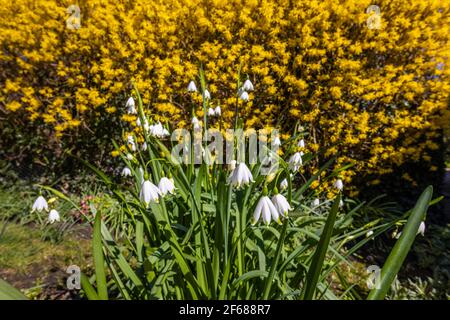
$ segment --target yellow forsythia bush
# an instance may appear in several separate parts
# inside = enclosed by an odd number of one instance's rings
[[[313,151],[327,149],[324,158],[339,153],[338,164],[355,163],[343,176],[344,182],[350,182],[355,175],[373,177],[391,172],[406,162],[431,162],[431,155],[438,147],[436,140],[443,124],[436,121],[448,106],[449,91],[450,21],[450,1],[432,0],[389,0],[372,2],[368,0],[300,0],[296,1],[280,0],[239,1],[235,0],[86,0],[82,1],[30,0],[0,0],[0,67],[0,115],[14,126],[14,130],[64,143],[65,148],[73,148],[74,136],[81,137],[95,134],[98,127],[113,123],[134,122],[135,118],[125,114],[125,103],[135,82],[154,119],[175,126],[185,126],[189,122],[191,101],[186,89],[188,82],[195,79],[200,63],[205,70],[213,104],[221,105],[224,121],[232,123],[236,76],[239,69],[244,78],[248,76],[255,86],[248,103],[243,104],[240,111],[247,127],[260,128],[270,126],[282,127],[285,139],[297,123],[309,130],[306,148]],[[375,17],[366,11],[371,4],[379,5],[380,15]],[[67,10],[71,4],[80,7],[80,20],[71,18],[77,12]],[[378,28],[369,27],[368,19],[380,18]],[[67,27],[73,21],[80,24],[80,28]]]

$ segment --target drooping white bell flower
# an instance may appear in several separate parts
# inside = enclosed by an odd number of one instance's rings
[[[148,122],[149,121],[145,120],[143,127],[146,132],[149,132],[151,127]]]
[[[149,130],[151,135],[155,137],[161,137],[163,134],[163,128],[161,123],[159,121],[157,124],[153,125],[150,126],[150,130]]]
[[[126,156],[127,159],[131,161],[132,159],[133,161],[134,157],[132,154],[128,153]]]
[[[45,209],[45,211],[48,211],[48,204],[46,200],[43,196],[39,196],[35,201],[32,207],[32,211],[36,211],[40,212]]]
[[[229,178],[229,183],[233,186],[237,186],[235,187],[239,188],[244,185],[247,185],[253,182],[253,177],[251,172],[244,162],[238,164],[236,168],[234,169]]]
[[[255,209],[252,220],[252,225],[256,224],[262,215],[263,222],[267,225],[269,225],[272,217],[276,222],[280,223],[279,218],[279,214],[276,208],[268,196],[262,196],[259,201]]]
[[[149,130],[151,135],[159,138],[163,138],[169,136],[171,136],[170,135],[169,131],[166,128],[165,129],[159,121],[157,124],[153,125],[150,126],[150,130]]]
[[[191,123],[192,123],[194,130],[200,129],[200,123],[198,119],[196,119],[198,118],[194,116],[192,119]]]
[[[163,128],[162,132],[162,136],[160,137],[165,137],[170,136],[170,132],[165,128]]]
[[[219,106],[217,106],[214,110],[216,116],[221,116],[221,107]]]
[[[128,115],[129,114],[133,114],[133,115],[137,114],[137,110],[134,106],[130,106],[127,110]]]
[[[230,171],[234,171],[236,167],[237,161],[235,160],[231,160],[229,165],[229,169]]]
[[[297,153],[293,154],[289,160],[289,164],[290,166],[293,171],[297,171],[299,169],[302,164],[302,154],[299,152],[295,152]]]
[[[299,147],[304,148],[305,148],[305,143],[304,139],[300,139],[302,140],[299,140],[298,145]]]
[[[134,107],[135,106],[135,102],[133,97],[129,97],[129,98],[126,103],[126,107],[130,107],[130,106]]]
[[[158,124],[154,124],[149,127],[149,131],[151,135],[156,137],[160,134],[162,127],[158,126]]]
[[[288,182],[286,178],[285,178],[281,181],[280,185],[280,189],[283,190],[287,189],[288,187]]]
[[[371,230],[366,233],[366,237],[368,238],[372,236],[374,232]]]
[[[148,121],[145,117],[144,120],[144,125],[142,126],[142,122],[141,121],[139,116],[136,121],[136,125],[137,127],[141,127],[141,126],[145,129],[143,130],[146,130],[147,131],[149,127],[148,122]]]
[[[128,114],[137,114],[137,111],[135,107],[135,102],[132,96],[127,100],[126,105],[126,106]]]
[[[422,221],[419,226],[417,234],[422,234],[420,235],[424,236],[425,228],[426,226],[424,221]]]
[[[144,142],[141,147],[142,152],[143,151],[146,151],[148,148],[148,146],[146,142]]]
[[[204,99],[209,100],[211,99],[211,97],[210,93],[206,88],[203,94]]]
[[[145,204],[148,208],[149,203],[152,201],[158,203],[159,201],[159,196],[162,196],[161,192],[156,185],[155,185],[148,180],[145,180],[142,184],[140,194],[140,200],[145,203]]]
[[[312,205],[314,207],[318,207],[320,204],[320,200],[317,198],[313,200]]]
[[[242,91],[240,94],[239,98],[244,101],[248,101],[249,100],[249,96],[247,92],[246,91]]]
[[[282,216],[286,218],[288,217],[288,211],[292,209],[289,203],[285,197],[281,194],[277,194],[272,197],[272,202],[278,211],[278,213]]]
[[[272,144],[274,147],[278,147],[281,146],[281,141],[279,137],[278,136],[273,140]]]
[[[127,176],[131,176],[132,174],[131,170],[127,167],[124,167],[121,173],[121,175],[125,177]]]
[[[158,185],[158,187],[162,195],[164,196],[169,193],[172,194],[174,194],[175,186],[174,187],[174,182],[172,178],[162,177]]]
[[[344,190],[343,189],[343,183],[341,179],[337,179],[335,183],[334,182],[334,187],[338,189],[340,191]]]
[[[49,212],[48,219],[49,223],[51,223],[51,224],[55,222],[56,221],[60,221],[60,216],[57,210],[53,209]]]
[[[190,81],[188,85],[187,90],[189,92],[197,92],[197,88],[196,85],[194,81]]]
[[[215,112],[213,108],[209,108],[208,111],[208,116],[212,116],[211,117],[215,116]]]
[[[244,89],[242,90],[249,91],[253,91],[254,89],[254,87],[252,83],[248,78],[244,83],[242,88]]]
[[[339,205],[340,209],[341,208],[345,205],[344,204],[343,200],[340,200]]]
[[[129,142],[129,144],[132,151],[135,152],[136,150],[136,146],[134,142],[130,142],[132,143]]]

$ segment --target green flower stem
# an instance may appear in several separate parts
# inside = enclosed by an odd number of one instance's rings
[[[242,210],[238,209],[236,212],[236,220],[237,238],[238,244],[237,248],[238,262],[238,273],[240,277],[243,273],[243,263],[244,259],[243,255],[242,238],[243,229],[242,222],[242,214],[243,214]],[[238,191],[238,198],[242,198],[242,194],[241,191]]]
[[[282,231],[277,245],[276,254],[272,264],[268,278],[267,278],[264,290],[263,296],[263,300],[267,300],[269,296],[271,288],[277,267],[280,255],[281,255],[282,247],[284,243],[285,240],[288,223],[288,219],[285,219]]]

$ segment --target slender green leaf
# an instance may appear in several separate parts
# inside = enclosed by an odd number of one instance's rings
[[[97,285],[98,295],[101,300],[107,300],[108,298],[104,260],[102,243],[101,226],[101,216],[100,212],[97,212],[95,218],[93,234],[93,257],[95,268],[96,281]]]
[[[307,274],[306,287],[304,297],[304,299],[309,300],[313,299],[322,268],[328,248],[333,231],[336,218],[339,208],[339,204],[341,197],[339,193],[334,202],[328,217],[321,236],[315,252],[310,266]]]
[[[0,300],[28,300],[28,298],[17,289],[12,286],[5,281],[1,279],[0,280]]]
[[[83,290],[89,300],[100,300],[100,299],[96,291],[90,282],[88,277],[83,273],[81,273],[81,277],[80,282]]]
[[[381,275],[379,281],[369,294],[368,299],[371,300],[378,300],[383,299],[388,292],[390,287],[402,265],[402,264],[408,253],[415,239],[420,223],[424,220],[433,192],[432,186],[428,186],[421,195],[412,211],[410,216],[402,232],[402,234],[395,244],[393,249],[387,259],[381,271]]]

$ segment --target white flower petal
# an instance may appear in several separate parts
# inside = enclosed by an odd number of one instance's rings
[[[132,175],[131,171],[128,167],[124,167],[121,173],[122,176],[130,176]]]
[[[417,234],[422,234],[420,235],[424,236],[425,228],[426,226],[424,221],[422,221],[419,226]]]
[[[133,98],[134,97],[130,97],[127,101],[126,104],[127,112],[130,114],[137,114],[137,111],[135,107],[135,102]]]
[[[298,169],[302,164],[302,155],[300,152],[296,152],[295,154],[290,157],[289,162],[290,167],[293,171],[297,171]]]
[[[235,186],[239,187],[243,185],[247,185],[254,180],[251,173],[245,163],[239,163],[234,169],[230,177],[230,183]]]
[[[197,92],[197,88],[196,85],[194,81],[190,81],[188,85],[187,90],[189,92]]]
[[[210,100],[211,98],[211,96],[208,90],[206,88],[203,95],[204,99]]]
[[[287,189],[288,187],[288,182],[286,178],[285,179],[284,178],[280,184],[280,189],[283,190]]]
[[[49,224],[50,223],[54,223],[56,221],[60,221],[60,216],[58,212],[54,209],[52,209],[49,214],[48,217]]]
[[[254,89],[254,87],[252,83],[248,78],[244,83],[242,88],[246,91],[253,91]]]
[[[279,213],[277,209],[274,205],[272,201],[268,198],[267,200],[267,204],[269,208],[271,215],[274,221],[280,224],[281,222],[279,217]]]
[[[343,183],[341,179],[337,179],[334,185],[334,187],[338,189],[340,191],[344,190],[343,189]]]
[[[272,197],[272,201],[274,205],[277,209],[279,214],[284,217],[287,217],[288,215],[288,211],[292,209],[289,203],[285,197],[281,194],[277,194]]]
[[[159,199],[159,196],[162,195],[160,190],[159,190],[157,186],[156,186],[148,180],[147,180],[143,182],[140,193],[140,200],[144,202],[147,207],[151,201],[154,202],[158,203]]]
[[[304,148],[305,148],[305,143],[303,139],[301,139],[300,141],[299,139],[298,145],[299,147]]]
[[[262,216],[263,220],[266,225],[269,225],[271,221],[271,215],[268,203],[266,202],[269,201],[270,201],[267,196],[263,196],[262,201],[263,199]]]
[[[229,169],[232,171],[234,171],[236,167],[237,162],[236,160],[232,160],[229,165]]]
[[[158,185],[158,188],[163,196],[164,196],[169,193],[174,195],[174,191],[175,187],[172,179],[166,178],[168,177],[162,177]]]
[[[43,196],[39,196],[35,201],[32,207],[32,211],[36,211],[35,210],[39,212],[43,210],[48,211],[48,204],[46,200]]]
[[[313,206],[316,207],[320,205],[320,201],[317,197],[312,203]]]
[[[253,217],[252,225],[256,224],[260,218],[263,205],[263,203],[262,198],[261,198],[258,203],[256,207],[254,212]]]
[[[243,91],[240,95],[240,99],[244,101],[248,101],[249,100],[249,96],[247,92],[245,91]]]
[[[272,145],[276,147],[282,146],[281,145],[281,141],[279,137],[277,137],[273,140]]]

